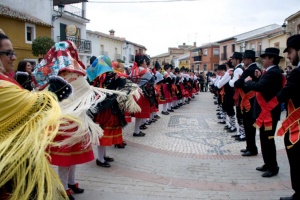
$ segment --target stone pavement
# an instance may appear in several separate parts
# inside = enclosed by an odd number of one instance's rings
[[[283,143],[283,138],[276,136],[276,143],[278,151],[279,174],[271,178],[261,178],[261,172],[255,170],[256,166],[261,166],[263,163],[261,154],[253,157],[242,157],[239,150],[245,147],[245,142],[235,142],[227,132],[223,131],[223,125],[217,124],[216,110],[211,93],[201,93],[189,104],[184,106],[167,116],[161,115],[160,119],[145,130],[146,136],[141,138],[132,136],[133,130],[133,122],[124,129],[124,138],[128,145],[123,150],[112,147],[107,148],[108,156],[115,158],[111,168],[103,168],[96,166],[95,161],[77,166],[77,179],[81,187],[85,189],[84,194],[73,195],[78,200],[120,200],[124,199],[137,200],[194,199],[208,199],[263,200],[277,200],[282,196],[291,196],[293,192],[290,184],[289,167]],[[257,146],[261,145],[257,136]]]

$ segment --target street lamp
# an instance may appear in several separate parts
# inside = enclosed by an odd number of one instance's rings
[[[287,26],[285,22],[284,22],[282,26],[282,30],[284,34],[285,33],[289,35],[293,34],[291,32],[287,32],[286,28]]]
[[[58,13],[60,14],[57,15],[53,14],[52,17],[52,21],[54,21],[61,17],[62,17],[62,15],[64,11],[64,5],[62,4],[58,4]]]

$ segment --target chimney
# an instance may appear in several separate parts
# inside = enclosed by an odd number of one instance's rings
[[[187,45],[185,44],[187,43],[183,43],[183,46]]]
[[[112,29],[110,30],[109,31],[110,35],[113,36],[114,36],[115,31]]]
[[[194,42],[194,47],[196,47],[196,42]]]

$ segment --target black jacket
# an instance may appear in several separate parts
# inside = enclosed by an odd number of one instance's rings
[[[245,83],[246,87],[257,92],[260,92],[266,102],[268,102],[277,95],[277,94],[282,88],[282,81],[283,77],[279,67],[275,66],[270,69],[263,75],[260,77],[259,81],[255,82],[256,81],[249,81]],[[275,120],[279,120],[280,118],[281,109],[280,108],[280,104],[278,104],[271,112],[272,119]],[[257,118],[261,112],[261,108],[258,103],[256,99],[255,98],[254,105],[254,114],[255,118]]]

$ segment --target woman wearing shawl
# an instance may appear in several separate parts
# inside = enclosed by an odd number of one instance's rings
[[[44,58],[36,67],[33,73],[33,80],[36,85],[37,89],[43,90],[48,85],[48,81],[53,75],[57,75],[64,80],[71,84],[73,88],[73,95],[61,102],[60,105],[62,112],[75,117],[83,121],[80,124],[75,121],[70,121],[60,126],[61,133],[55,137],[55,141],[60,143],[62,146],[50,146],[48,150],[51,156],[50,160],[51,164],[58,166],[58,175],[70,199],[74,199],[70,192],[79,193],[83,193],[84,189],[79,188],[75,180],[75,175],[76,165],[86,163],[93,160],[94,156],[91,144],[93,143],[97,144],[99,139],[102,135],[102,130],[98,124],[94,123],[87,113],[93,103],[94,104],[102,101],[105,96],[99,88],[94,88],[88,84],[85,78],[86,73],[84,64],[79,59],[75,45],[71,41],[57,42],[48,52],[44,57]]]
[[[55,94],[48,91],[38,92],[32,93],[24,89],[9,75],[13,70],[13,63],[16,59],[12,44],[7,36],[0,33],[0,128],[0,200],[41,199],[51,200],[56,199],[68,199],[64,189],[47,159],[48,155],[45,150],[48,145],[51,144],[58,131],[58,128],[61,122],[61,111]],[[51,83],[49,89],[55,92],[55,89],[65,91],[64,96],[67,97],[71,89],[66,82],[60,81],[60,85]]]
[[[151,87],[153,87],[154,82],[154,78],[151,74],[147,69],[146,59],[147,59],[145,55],[137,54],[135,57],[135,61],[130,75],[129,75],[132,81],[138,84],[141,89],[142,89],[143,93],[140,98],[140,99],[137,100],[137,104],[141,107],[141,112],[137,113],[134,114],[135,120],[135,127],[133,135],[135,137],[142,137],[146,134],[140,131],[140,127],[145,119],[150,118],[150,102],[149,100],[152,94],[150,93]]]

